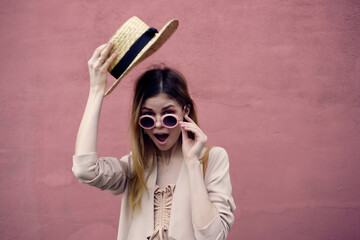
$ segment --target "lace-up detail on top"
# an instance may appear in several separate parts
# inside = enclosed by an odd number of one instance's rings
[[[158,239],[163,240],[168,240],[168,235],[167,231],[169,226],[173,196],[175,188],[175,184],[169,184],[167,187],[161,188],[157,184],[154,192],[154,231],[152,235],[147,239],[152,240]]]

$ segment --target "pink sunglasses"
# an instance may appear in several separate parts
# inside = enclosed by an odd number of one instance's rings
[[[177,115],[173,114],[164,114],[160,119],[161,122],[164,127],[169,128],[174,128],[178,125],[179,121],[179,117]],[[149,115],[143,115],[139,118],[139,122],[138,123],[142,128],[146,129],[150,129],[154,128],[157,120],[158,119],[153,116]]]

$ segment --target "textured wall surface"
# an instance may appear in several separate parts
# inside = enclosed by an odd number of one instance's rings
[[[99,156],[119,156],[129,153],[129,108],[133,79],[153,63],[165,63],[180,70],[187,77],[192,95],[198,106],[201,127],[208,136],[210,144],[223,146],[229,153],[234,198],[237,205],[236,219],[228,239],[267,240],[293,239],[316,240],[322,239],[351,240],[360,239],[360,119],[360,2],[356,0],[243,0],[209,1],[178,0],[142,1],[50,0],[5,0],[0,3],[1,86],[0,141],[1,180],[0,185],[0,239],[51,239],[55,240],[100,239],[110,240],[116,238],[121,198],[79,183],[71,171],[76,136],[87,98],[89,84],[87,62],[96,47],[107,41],[116,29],[129,17],[136,15],[150,25],[160,29],[170,18],[179,18],[179,29],[166,45],[127,76],[112,94],[104,100],[99,132]]]

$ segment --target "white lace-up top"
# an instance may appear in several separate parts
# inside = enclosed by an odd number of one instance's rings
[[[169,226],[173,196],[175,188],[175,184],[169,184],[167,187],[161,188],[157,185],[156,185],[154,193],[154,231],[152,235],[147,239],[153,240],[157,239],[164,240],[168,240],[168,235],[167,231]]]

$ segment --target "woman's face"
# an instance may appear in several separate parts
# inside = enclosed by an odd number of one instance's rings
[[[166,114],[174,114],[178,116],[182,121],[184,112],[182,106],[175,100],[162,93],[159,94],[150,98],[145,101],[141,109],[141,115],[149,115],[154,116],[157,120],[154,127],[151,129],[145,129],[146,132],[151,139],[155,144],[160,151],[167,151],[171,149],[178,140],[181,132],[180,124],[173,128],[167,128],[163,126],[160,120],[161,117]]]

